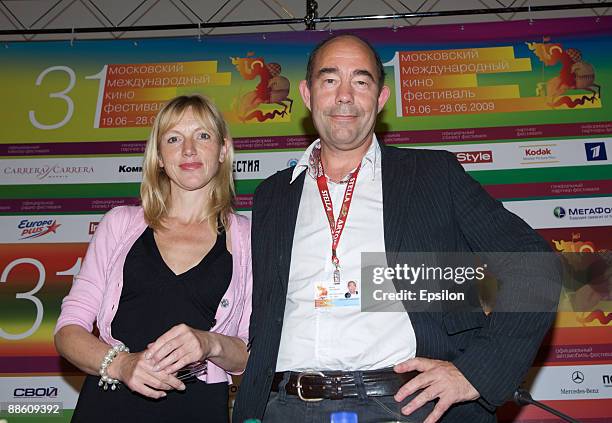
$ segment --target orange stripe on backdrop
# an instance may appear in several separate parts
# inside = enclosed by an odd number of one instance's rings
[[[40,356],[57,356],[58,354],[54,346],[52,337],[39,341],[24,340],[12,341],[2,340],[2,348],[0,352],[0,357],[29,356],[33,357]]]
[[[497,85],[495,86],[465,87],[461,88],[451,87],[439,89],[437,87],[433,88],[427,87],[402,87],[402,94],[405,100],[411,103],[428,102],[431,100],[419,100],[423,94],[430,98],[435,98],[432,103],[437,101],[445,93],[449,93],[458,92],[465,96],[470,95],[465,99],[468,101],[490,99],[516,99],[520,98],[519,85]],[[451,97],[448,101],[457,101]]]
[[[599,327],[562,328],[554,328],[546,337],[543,344],[552,345],[601,344],[606,344],[611,342],[612,328],[603,326]]]
[[[532,70],[531,62],[529,58],[524,58],[514,59],[471,60],[462,60],[441,62],[437,61],[413,62],[401,62],[400,65],[402,79],[407,79],[414,75],[419,75],[433,73],[439,75],[481,74],[493,74],[511,72],[523,72]]]
[[[592,311],[584,312],[558,312],[554,326],[556,328],[574,328],[597,327],[605,327],[612,328],[612,313],[610,310],[610,302],[601,302],[595,305]]]
[[[218,61],[201,61],[179,62],[146,63],[128,64],[109,64],[108,78],[119,78],[127,76],[141,75],[165,76],[186,73],[213,73],[217,71]]]
[[[598,400],[589,399],[591,400],[569,400],[541,401],[545,404],[577,419],[601,419],[603,420],[610,417],[610,410],[612,410],[612,399]],[[534,406],[526,406],[521,408],[517,405],[513,403],[508,403],[498,410],[497,414],[499,422],[517,422],[529,420],[536,420],[544,422],[560,422],[558,418],[549,413]]]
[[[502,98],[493,98],[489,97],[476,100],[464,99],[434,100],[403,100],[403,116],[409,116],[418,115],[422,116],[471,114],[482,113],[502,113],[535,111],[552,110],[556,108],[549,105],[546,97]],[[584,109],[601,108],[601,101],[598,97],[593,102],[589,101],[573,106],[573,109]],[[584,96],[578,95],[564,96],[573,101],[577,101],[581,102]],[[564,110],[570,110],[565,106],[560,106],[556,109]],[[416,107],[418,111],[411,111],[410,107]],[[460,88],[459,90],[470,90],[470,88]]]
[[[491,47],[462,49],[442,50],[403,51],[399,52],[400,64],[417,64],[440,63],[444,64],[461,63],[467,60],[475,62],[480,61],[487,61],[504,59],[509,60],[515,59],[514,46],[504,46],[502,47]]]

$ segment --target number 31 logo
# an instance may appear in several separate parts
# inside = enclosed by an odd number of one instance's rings
[[[27,292],[19,293],[14,294],[17,300],[23,300],[32,302],[35,306],[36,312],[35,320],[33,324],[30,328],[23,332],[15,334],[6,331],[0,327],[0,338],[11,340],[18,340],[27,338],[36,332],[39,328],[42,322],[44,313],[43,303],[36,295],[44,285],[46,277],[46,271],[44,266],[39,260],[32,258],[20,258],[12,261],[5,267],[0,276],[0,283],[7,283],[10,274],[17,266],[34,266],[38,275],[38,279],[33,289]],[[57,276],[68,275],[75,275],[79,272],[81,264],[81,258],[79,257],[72,267],[64,271],[55,272]]]

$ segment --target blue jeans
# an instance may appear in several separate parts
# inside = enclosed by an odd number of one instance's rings
[[[401,415],[401,408],[417,395],[420,391],[408,397],[400,403],[395,402],[393,396],[375,397],[366,395],[363,383],[359,382],[361,378],[361,372],[355,372],[355,378],[359,397],[354,397],[337,400],[326,399],[316,402],[306,402],[295,396],[287,394],[284,388],[287,382],[289,373],[286,373],[283,381],[279,386],[279,392],[271,392],[262,423],[329,423],[331,419],[331,413],[339,411],[351,411],[358,414],[358,423],[402,422],[420,423],[429,415],[435,404],[431,401],[408,416]]]

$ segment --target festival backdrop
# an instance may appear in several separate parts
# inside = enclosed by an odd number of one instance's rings
[[[237,208],[248,215],[254,190],[261,181],[278,170],[293,165],[316,134],[298,92],[310,49],[330,33],[324,31],[130,40],[10,43],[0,48],[0,252],[0,418],[12,422],[68,421],[75,404],[82,375],[56,355],[52,338],[62,299],[67,293],[102,214],[116,205],[137,204],[143,147],[153,118],[165,100],[182,93],[204,93],[218,103],[230,125],[237,152],[234,165],[238,197]],[[612,17],[356,30],[376,47],[384,63],[392,95],[378,122],[377,133],[387,144],[410,148],[446,149],[454,152],[467,171],[508,208],[538,230],[556,251],[598,252],[612,249],[612,140],[612,103],[609,96],[612,77]],[[610,298],[601,298],[602,306],[591,313],[562,313],[543,345],[526,384],[534,396],[584,421],[600,422],[612,420],[612,348]],[[529,408],[520,413],[510,404],[498,412],[502,421],[544,421],[553,417]],[[57,404],[58,408],[34,408],[35,404]]]

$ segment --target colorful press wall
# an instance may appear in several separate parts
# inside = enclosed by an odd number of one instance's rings
[[[0,419],[15,422],[68,421],[76,403],[81,375],[55,353],[51,336],[62,302],[81,263],[87,244],[104,212],[116,205],[137,204],[143,147],[154,115],[164,101],[180,93],[204,93],[218,103],[230,125],[237,152],[235,164],[239,210],[248,216],[255,188],[266,176],[295,163],[315,135],[298,90],[312,46],[329,35],[328,31],[133,40],[13,43],[0,47],[0,407]],[[609,88],[612,84],[612,17],[356,30],[376,47],[384,63],[392,93],[376,130],[385,143],[408,148],[446,149],[455,153],[468,172],[492,194],[541,233],[556,251],[598,252],[612,249],[612,104]],[[609,298],[604,296],[591,313],[561,313],[538,356],[526,385],[535,397],[588,423],[612,420],[612,321]],[[500,421],[553,421],[552,415],[529,408],[520,412],[511,404],[499,411]],[[7,404],[61,404],[60,416],[7,413]]]

